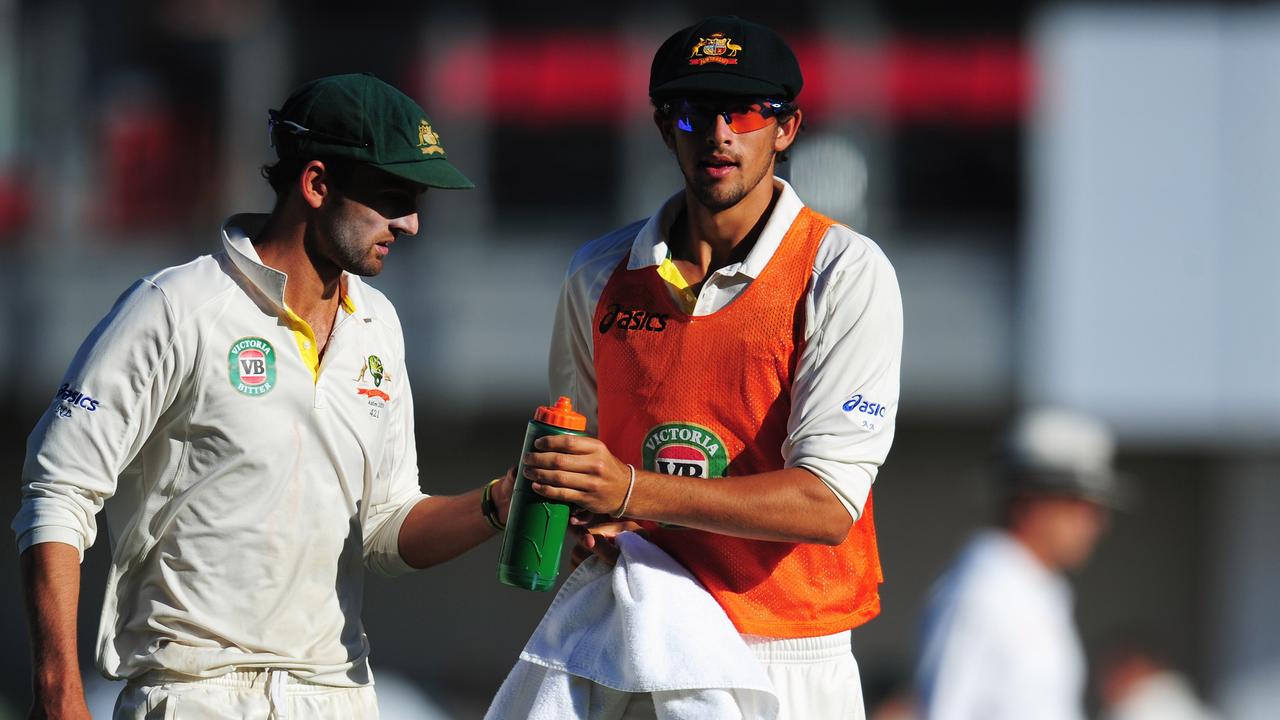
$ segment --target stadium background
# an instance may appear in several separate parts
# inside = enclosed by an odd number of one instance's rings
[[[899,272],[907,322],[898,439],[875,489],[885,575],[883,616],[853,634],[870,700],[901,686],[912,659],[917,617],[930,582],[971,531],[993,515],[987,474],[998,429],[1025,403],[1055,402],[1100,414],[1119,430],[1122,468],[1134,478],[1140,501],[1115,519],[1092,564],[1076,578],[1079,621],[1091,653],[1123,634],[1148,636],[1232,718],[1274,718],[1280,675],[1280,529],[1271,519],[1280,505],[1280,290],[1273,280],[1280,265],[1280,134],[1280,8],[1258,3],[1098,5],[801,0],[789,3],[734,2],[734,12],[779,29],[794,43],[806,73],[806,128],[784,171],[807,201],[879,241]],[[671,30],[726,7],[712,2],[656,2],[616,9],[600,3],[388,2],[0,0],[0,347],[0,459],[5,479],[0,518],[14,515],[24,440],[80,340],[134,277],[217,248],[217,226],[231,212],[269,210],[272,195],[256,169],[270,159],[264,113],[304,79],[335,72],[370,70],[422,99],[453,158],[481,189],[428,193],[422,237],[398,244],[378,285],[396,302],[405,324],[415,391],[423,487],[433,493],[474,487],[514,462],[527,416],[544,397],[547,338],[558,284],[574,246],[651,211],[680,181],[650,122],[644,89],[652,51]],[[457,562],[404,579],[370,579],[364,613],[376,670],[423,690],[447,716],[478,717],[550,599],[497,585],[493,541]],[[14,553],[0,553],[0,718],[24,714],[29,697],[29,659]],[[80,625],[82,658],[90,659],[108,554],[104,540],[87,553]]]

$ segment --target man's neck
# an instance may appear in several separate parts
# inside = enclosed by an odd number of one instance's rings
[[[1040,539],[1035,533],[1024,528],[1009,528],[1005,531],[1017,542],[1046,570],[1053,573],[1062,573],[1063,569],[1050,549],[1049,544]]]
[[[747,256],[771,214],[780,192],[771,180],[761,183],[733,207],[717,211],[708,208],[697,201],[693,193],[686,190],[684,211],[676,221],[671,234],[671,250],[673,258],[691,284],[699,283],[707,276],[733,262],[740,262]]]
[[[285,302],[288,308],[304,318],[335,309],[341,292],[341,270],[314,255],[306,241],[306,225],[272,214],[257,237],[253,239],[255,249],[264,265],[285,273],[289,277],[285,287]]]

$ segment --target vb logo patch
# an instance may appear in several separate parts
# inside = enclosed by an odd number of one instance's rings
[[[275,353],[271,344],[262,338],[249,337],[239,339],[231,346],[228,356],[228,367],[230,384],[240,393],[251,396],[260,396],[270,391],[276,385],[276,374]]]
[[[724,444],[718,436],[708,428],[690,423],[667,423],[656,426],[647,433],[642,446],[642,462],[645,469],[663,474],[685,477],[722,477],[729,461]]]

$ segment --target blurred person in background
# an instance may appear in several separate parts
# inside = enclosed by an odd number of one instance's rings
[[[1002,482],[1002,526],[982,532],[965,548],[935,586],[927,605],[917,677],[920,715],[926,720],[1078,720],[1084,718],[1085,657],[1073,616],[1072,590],[1064,574],[1085,565],[1109,519],[1109,507],[1117,500],[1119,479],[1113,469],[1114,441],[1109,431],[1094,418],[1065,410],[1047,408],[1030,411],[1018,420],[1007,439]]]
[[[781,706],[780,718],[863,718],[865,714],[850,630],[878,615],[880,574],[870,488],[893,440],[898,399],[902,328],[901,298],[894,270],[880,248],[868,238],[809,209],[774,169],[800,130],[802,72],[792,50],[773,30],[735,17],[713,17],[678,31],[659,48],[651,66],[650,92],[657,128],[686,182],[654,215],[586,244],[573,258],[561,294],[551,346],[551,396],[571,396],[587,417],[590,437],[543,437],[525,463],[535,491],[597,514],[583,543],[611,561],[639,539],[621,529],[643,528],[643,536],[675,560],[715,599],[711,609],[752,666],[764,669]],[[658,693],[610,690],[649,678],[602,679],[589,717],[654,717]],[[637,613],[662,615],[669,594],[656,591],[637,602]],[[501,691],[490,717],[517,717]],[[683,646],[687,648],[704,626],[696,622]],[[692,679],[711,662],[689,668]]]
[[[399,319],[391,303],[361,278],[379,274],[395,241],[418,232],[417,198],[428,188],[468,188],[472,185],[449,161],[423,110],[403,93],[370,75],[340,75],[306,83],[269,115],[279,162],[263,170],[278,198],[270,215],[234,215],[222,229],[222,251],[148,276],[126,291],[85,341],[29,440],[20,509],[15,520],[34,651],[34,717],[88,718],[76,647],[79,562],[97,535],[96,513],[105,506],[113,553],[97,647],[97,666],[107,678],[127,680],[115,707],[115,717],[370,718],[378,716],[361,614],[364,568],[391,575],[443,562],[493,536],[509,499],[511,475],[462,496],[426,496],[419,489],[412,402]]]
[[[1218,720],[1220,716],[1198,698],[1189,680],[1152,651],[1150,643],[1131,640],[1115,643],[1099,655],[1098,667],[1095,674],[1102,709],[1101,720]]]

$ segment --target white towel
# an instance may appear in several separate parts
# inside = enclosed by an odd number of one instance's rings
[[[665,720],[705,720],[715,718],[774,720],[779,703],[766,672],[717,603],[685,568],[656,546],[635,533],[626,532],[616,538],[621,555],[613,568],[596,558],[587,560],[566,580],[489,708],[485,720],[607,720],[620,717],[630,699],[626,693],[651,693],[658,718]]]

